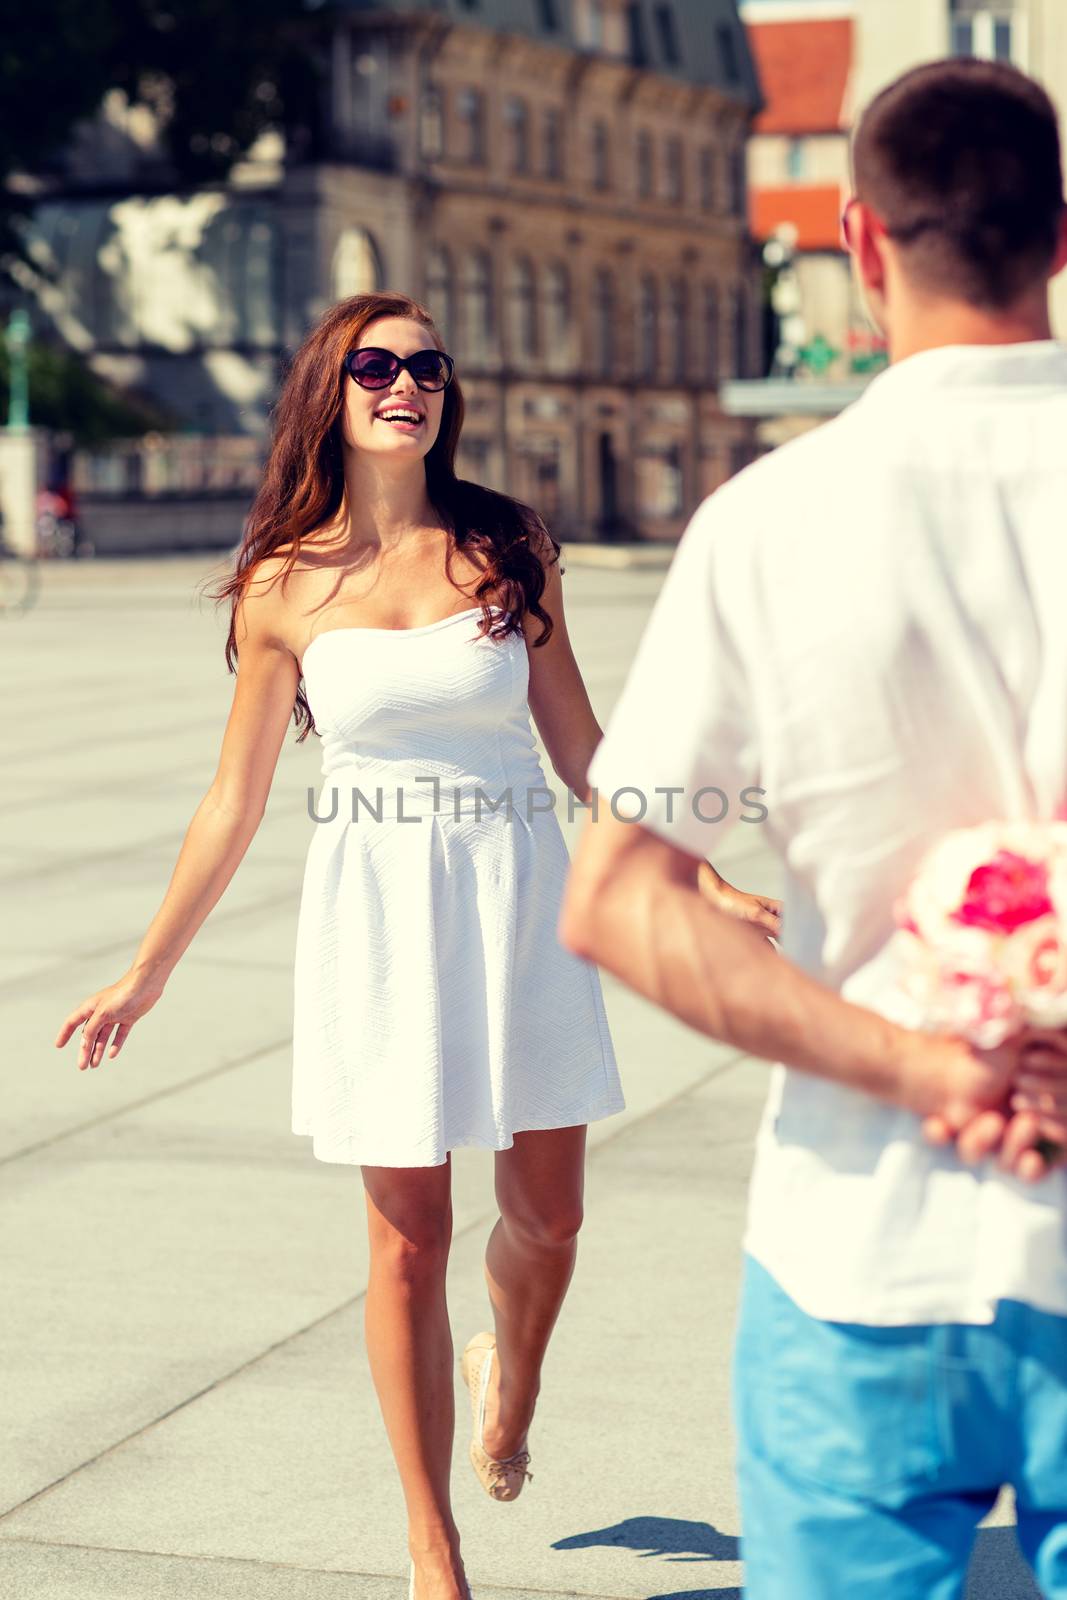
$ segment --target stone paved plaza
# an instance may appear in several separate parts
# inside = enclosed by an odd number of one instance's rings
[[[287,734],[265,820],[235,878],[179,965],[162,1000],[135,1028],[118,1060],[79,1074],[76,1036],[59,1052],[52,1040],[75,1003],[123,974],[166,888],[187,823],[212,778],[234,686],[222,659],[226,614],[195,594],[216,557],[48,565],[36,607],[0,623],[6,684],[3,978],[6,1040],[1,1127],[3,1420],[0,1459],[0,1600],[404,1600],[407,1568],[402,1504],[362,1347],[367,1237],[358,1169],[320,1163],[289,1128],[291,980],[301,868],[308,841],[307,788],[319,780],[318,741]],[[550,1351],[531,1446],[534,1480],[514,1506],[489,1502],[466,1461],[468,1402],[457,1375],[456,1505],[475,1600],[585,1596],[611,1600],[725,1600],[742,1594],[727,1388],[745,1186],[768,1069],[690,1031],[604,977],[605,993],[629,1108],[592,1128],[579,1270]],[[599,716],[608,715],[663,570],[572,562],[564,579],[572,638]],[[455,1156],[455,1234],[449,1290],[457,1348],[488,1321],[480,1254],[493,1218],[491,1154],[464,1150]],[[1003,1502],[980,1537],[969,1597],[1021,1600],[1036,1593],[1015,1557],[1010,1505]],[[716,865],[741,886],[775,894],[780,885],[754,826],[729,834]]]

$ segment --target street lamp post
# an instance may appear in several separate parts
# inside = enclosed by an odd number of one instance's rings
[[[30,425],[29,406],[28,349],[31,333],[30,317],[24,308],[16,308],[11,314],[3,334],[9,364],[9,399],[7,423],[0,431],[0,513],[3,523],[2,539],[8,548],[18,553],[31,556],[37,553],[36,502],[38,475],[38,441]]]
[[[11,313],[4,336],[9,358],[9,401],[7,427],[10,431],[24,432],[29,426],[28,348],[31,331],[30,320],[25,308],[15,308]]]

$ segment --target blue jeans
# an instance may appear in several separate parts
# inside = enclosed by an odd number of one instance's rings
[[[935,1324],[889,1327],[822,1321],[804,1314],[760,1265],[746,1255],[733,1375],[743,1553],[748,1600],[960,1600],[977,1525],[992,1507],[1003,1484],[1015,1487],[1019,1543],[1047,1600],[1067,1600],[1067,1318],[1001,1300],[993,1325]]]

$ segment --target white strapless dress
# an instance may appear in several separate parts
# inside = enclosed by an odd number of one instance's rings
[[[304,691],[322,739],[323,767],[302,887],[295,953],[292,1131],[313,1138],[313,1154],[322,1161],[404,1167],[440,1165],[456,1147],[509,1148],[516,1132],[584,1124],[625,1109],[596,968],[560,945],[556,929],[569,858],[535,746],[527,702],[529,659],[521,631],[498,641],[479,634],[479,606],[418,628],[334,628],[316,636],[304,654]]]

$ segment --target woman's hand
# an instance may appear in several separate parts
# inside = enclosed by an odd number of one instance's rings
[[[697,883],[699,891],[721,910],[741,921],[754,924],[776,938],[781,932],[782,902],[770,898],[741,891],[720,876],[710,862],[702,861],[698,867]]]
[[[162,995],[165,980],[157,976],[139,975],[129,971],[116,983],[83,1000],[67,1017],[55,1041],[56,1048],[61,1048],[68,1041],[78,1024],[84,1022],[78,1060],[78,1069],[98,1066],[103,1058],[113,1027],[117,1030],[109,1048],[112,1060],[119,1053],[136,1020],[148,1012]]]

